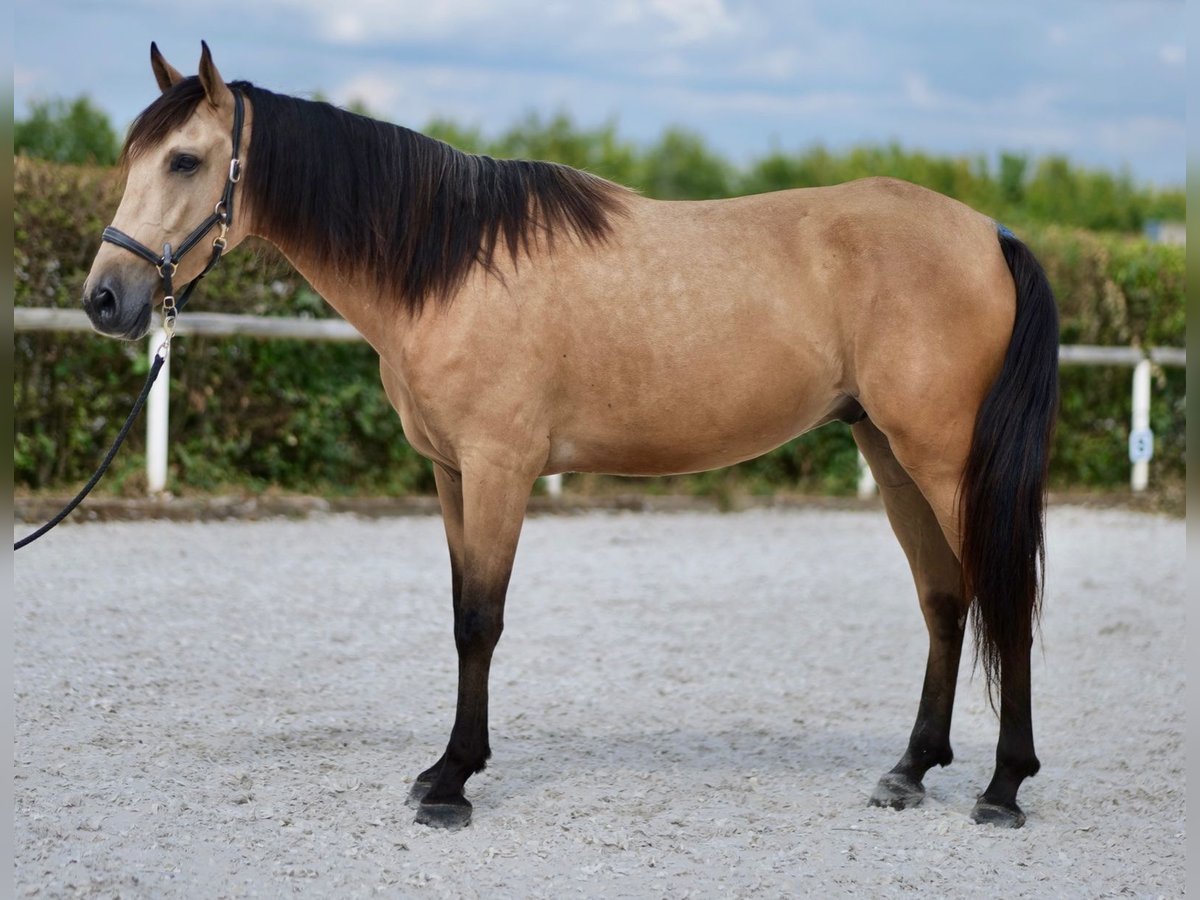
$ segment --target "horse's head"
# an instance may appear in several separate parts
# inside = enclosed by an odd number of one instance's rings
[[[127,177],[124,195],[83,287],[83,305],[98,332],[133,340],[147,333],[153,306],[163,301],[168,285],[177,291],[207,269],[225,248],[234,246],[246,235],[244,209],[233,216],[233,191],[241,169],[233,169],[235,130],[239,131],[240,155],[244,156],[249,136],[249,125],[235,129],[241,102],[218,73],[206,44],[202,50],[198,76],[186,78],[167,62],[152,43],[151,64],[162,95],[141,114],[131,127],[122,156]]]

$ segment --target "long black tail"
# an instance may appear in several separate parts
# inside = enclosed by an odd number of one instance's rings
[[[1044,566],[1044,514],[1049,452],[1058,406],[1058,318],[1054,296],[1043,269],[1029,249],[1003,227],[998,237],[1016,286],[1016,313],[1013,331],[1001,371],[978,413],[961,491],[962,561],[965,596],[972,599],[976,660],[982,662],[989,697],[994,707],[1002,660],[1029,649],[1040,612]]]

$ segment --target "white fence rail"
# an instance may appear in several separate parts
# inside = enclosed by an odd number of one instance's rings
[[[1060,347],[1060,365],[1125,366],[1134,368],[1132,384],[1133,408],[1129,445],[1131,464],[1131,490],[1142,491],[1148,486],[1149,464],[1153,451],[1153,437],[1149,427],[1152,366],[1185,367],[1187,354],[1183,348],[1163,347],[1148,348],[1065,345]],[[260,338],[347,342],[363,340],[357,331],[345,320],[247,316],[198,312],[179,317],[175,333],[184,336],[244,336]],[[150,493],[159,493],[166,487],[169,362],[147,400],[147,480]],[[89,332],[94,330],[83,310],[15,307],[13,324],[17,332]],[[864,497],[872,495],[877,488],[863,457],[859,456],[858,494]],[[545,478],[548,492],[556,497],[562,491],[562,475]],[[163,338],[161,330],[150,334],[149,352],[152,357]]]

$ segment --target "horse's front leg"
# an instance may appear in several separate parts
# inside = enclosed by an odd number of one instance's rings
[[[462,594],[463,514],[463,501],[462,482],[460,474],[435,463],[433,469],[449,551],[453,607],[456,612],[459,608]],[[426,795],[440,772],[445,756],[417,776],[408,795],[408,806],[417,807]]]
[[[504,601],[527,501],[535,476],[523,473],[520,467],[481,462],[464,466],[461,474],[439,471],[437,478],[450,551],[454,592],[454,633],[459,663],[459,682],[456,715],[447,748],[438,763],[418,776],[412,795],[420,800],[416,819],[417,823],[450,828],[462,827],[470,822],[471,805],[462,792],[468,778],[485,767],[490,751],[488,736],[488,681],[492,655],[502,631]]]

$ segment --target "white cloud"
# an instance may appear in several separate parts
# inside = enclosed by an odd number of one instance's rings
[[[921,109],[932,109],[946,105],[944,100],[930,87],[927,77],[920,73],[908,72],[903,77],[904,94],[910,104]]]
[[[608,46],[627,44],[632,32],[634,44],[688,46],[728,38],[741,30],[738,22],[726,6],[726,0],[621,0],[596,6],[539,0],[338,0],[275,0],[277,8],[308,15],[320,37],[346,46],[385,41],[417,42],[422,40],[471,37],[516,38],[569,46],[595,37],[597,32],[608,37]]]
[[[279,0],[279,5],[307,13],[316,24],[319,36],[327,38],[334,42],[351,45],[380,40],[418,40],[447,37],[466,29],[502,20],[521,13],[534,5],[530,0],[502,4],[483,0],[337,0],[331,3],[326,0]]]
[[[691,43],[729,34],[737,30],[735,23],[725,8],[723,0],[647,0],[653,12],[672,26],[671,40],[681,43]]]
[[[620,29],[638,28],[650,30],[670,43],[677,44],[696,43],[736,31],[737,25],[725,6],[724,0],[618,0],[598,9],[604,23]],[[661,31],[664,24],[668,30]]]
[[[406,93],[403,82],[396,78],[377,72],[369,72],[359,74],[339,85],[331,92],[330,97],[333,102],[344,105],[354,102],[361,102],[371,111],[378,114],[394,109],[403,104]]]
[[[739,74],[751,77],[760,77],[775,81],[785,80],[795,75],[800,67],[800,53],[793,45],[754,53],[746,58],[738,68]]]
[[[1186,65],[1186,49],[1183,45],[1177,44],[1168,44],[1161,47],[1158,54],[1159,60],[1165,65],[1171,67],[1180,67]]]

